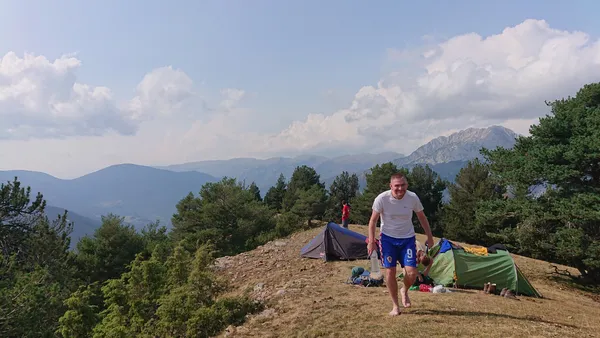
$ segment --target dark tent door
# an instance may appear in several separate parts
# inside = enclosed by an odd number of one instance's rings
[[[322,258],[326,260],[343,259],[368,259],[366,240],[366,236],[342,227],[335,223],[331,222],[326,225],[324,230],[306,245],[301,252],[301,256],[309,258]]]

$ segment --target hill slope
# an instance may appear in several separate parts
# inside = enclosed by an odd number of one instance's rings
[[[73,222],[73,230],[71,234],[71,248],[74,248],[79,239],[87,235],[92,235],[96,229],[101,226],[101,221],[93,219],[83,216],[68,210],[67,217],[68,222]],[[64,214],[65,209],[63,208],[47,205],[45,209],[45,213],[50,221],[57,219],[58,216]]]
[[[522,257],[515,256],[515,261],[530,281],[545,298],[539,299],[523,297],[513,300],[469,290],[457,290],[451,293],[438,294],[409,291],[413,306],[398,317],[390,318],[387,314],[391,308],[391,301],[385,287],[367,288],[344,284],[352,267],[358,265],[368,268],[368,261],[340,262],[324,262],[320,260],[300,258],[299,251],[322,229],[311,229],[233,257],[224,257],[217,260],[221,275],[231,280],[233,295],[249,291],[254,297],[265,300],[269,306],[262,313],[251,317],[244,325],[236,328],[230,327],[228,331],[240,337],[305,337],[328,336],[380,337],[405,336],[409,337],[462,336],[474,337],[485,336],[547,336],[572,337],[593,336],[600,328],[600,324],[597,319],[600,314],[600,305],[582,292],[571,289],[549,279],[547,273],[552,271],[549,263]],[[367,227],[351,225],[352,230],[366,234]]]

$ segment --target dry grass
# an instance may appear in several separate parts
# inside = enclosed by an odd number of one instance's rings
[[[221,274],[231,280],[233,294],[247,292],[267,302],[268,307],[264,312],[250,317],[244,325],[236,328],[229,328],[224,335],[242,337],[392,337],[400,336],[411,337],[454,337],[458,336],[475,337],[485,336],[506,337],[595,337],[600,329],[600,305],[584,292],[570,288],[549,278],[548,272],[554,271],[549,263],[514,255],[516,262],[534,286],[546,298],[538,299],[523,297],[513,300],[470,290],[457,290],[451,293],[438,294],[409,291],[413,307],[404,310],[402,315],[393,318],[386,315],[391,309],[391,301],[385,287],[367,288],[345,284],[352,267],[358,265],[368,268],[368,261],[325,262],[314,259],[304,259],[299,256],[300,249],[319,232],[320,228],[292,235],[288,238],[273,242],[250,252],[218,260],[222,267]],[[351,225],[352,230],[366,234],[367,227]]]

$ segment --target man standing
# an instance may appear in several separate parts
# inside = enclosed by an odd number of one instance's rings
[[[433,244],[433,238],[428,221],[423,211],[423,207],[418,196],[414,192],[407,190],[408,182],[405,174],[399,173],[391,176],[390,181],[390,190],[383,192],[376,197],[372,207],[373,211],[369,223],[368,252],[369,256],[376,247],[375,231],[377,220],[381,218],[380,239],[380,245],[382,264],[386,270],[386,283],[393,302],[393,309],[389,314],[393,316],[401,314],[398,299],[398,287],[396,277],[396,266],[398,261],[404,269],[403,286],[400,291],[404,307],[411,307],[408,291],[415,281],[417,274],[417,261],[416,238],[412,218],[413,212],[415,212],[427,236],[426,244],[431,248]]]
[[[344,228],[348,228],[348,227],[350,208],[346,201],[342,201],[343,205],[342,212],[342,225]]]

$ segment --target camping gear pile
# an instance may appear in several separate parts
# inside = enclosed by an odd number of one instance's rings
[[[419,271],[420,278],[416,278],[414,284],[408,289],[413,291],[428,292],[437,293],[441,293],[452,292],[444,286],[435,282],[430,276],[426,276]],[[397,277],[398,279],[402,279],[404,277],[403,273],[399,273]]]
[[[379,273],[374,274],[360,266],[356,266],[352,268],[351,275],[345,283],[350,284],[357,285],[367,287],[374,287],[383,286],[384,282],[383,274]]]

